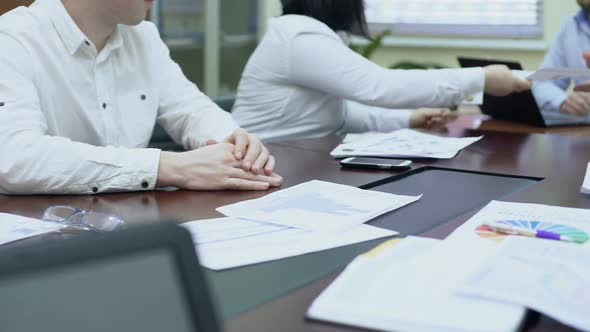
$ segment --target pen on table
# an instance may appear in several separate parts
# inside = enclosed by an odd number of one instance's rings
[[[514,235],[518,235],[532,237],[554,240],[568,242],[574,242],[574,240],[570,237],[556,233],[540,230],[536,230],[523,227],[514,226],[496,222],[487,222],[483,225],[490,227],[494,232],[507,234]]]

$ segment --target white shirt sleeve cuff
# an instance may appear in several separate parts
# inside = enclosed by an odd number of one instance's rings
[[[462,73],[463,78],[462,82],[463,100],[458,104],[469,105],[478,105],[483,104],[485,84],[485,72],[483,68],[464,68]]]
[[[60,189],[66,192],[74,192],[92,194],[111,192],[134,191],[147,191],[155,189],[157,181],[161,151],[157,149],[129,149],[125,154],[124,158],[118,162],[120,169],[117,175],[113,177],[77,186],[72,186]]]

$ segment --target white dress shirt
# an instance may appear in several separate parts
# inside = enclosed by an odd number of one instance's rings
[[[485,79],[485,74],[482,68],[434,70],[390,70],[379,66],[349,49],[338,35],[325,24],[312,18],[298,15],[287,15],[272,19],[268,31],[249,60],[238,88],[237,98],[233,113],[234,117],[241,126],[268,141],[323,137],[337,132],[388,131],[408,126],[409,112],[398,113],[393,108],[441,107],[455,106],[467,100],[477,103],[481,102]]]
[[[159,164],[160,150],[146,149],[156,122],[163,126],[173,139],[188,149],[194,149],[206,144],[207,139],[224,140],[238,127],[229,114],[220,109],[193,84],[186,79],[178,65],[173,62],[154,25],[148,21],[134,27],[119,25],[100,54],[77,26],[64,7],[60,0],[37,0],[30,8],[20,7],[0,17],[0,192],[17,194],[40,193],[63,193],[84,194],[89,193],[153,189],[156,183]]]

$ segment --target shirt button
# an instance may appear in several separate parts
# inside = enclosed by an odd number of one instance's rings
[[[149,183],[147,181],[143,181],[141,185],[144,189],[147,189],[149,187]]]
[[[107,104],[105,103],[103,103],[102,106],[103,109],[106,109],[107,108]]]
[[[5,105],[5,103],[4,102],[0,102],[0,107],[6,106]]]
[[[85,40],[85,44],[88,46],[92,45],[91,44],[88,40]]]
[[[92,190],[94,193],[97,193],[99,189],[97,188],[99,187],[93,187]]]
[[[143,93],[140,97],[141,100],[143,101],[147,99],[147,96],[144,94]]]

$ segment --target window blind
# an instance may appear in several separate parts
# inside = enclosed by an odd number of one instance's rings
[[[397,35],[409,34],[418,35],[481,36],[515,38],[528,38],[541,37],[543,33],[543,0],[366,0],[366,14],[370,29],[374,32],[388,30]]]

